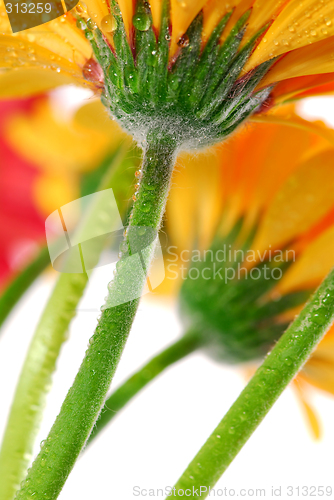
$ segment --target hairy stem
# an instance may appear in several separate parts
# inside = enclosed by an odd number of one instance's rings
[[[147,271],[154,256],[156,237],[149,236],[146,244],[142,246],[137,237],[137,232],[151,234],[147,229],[159,230],[164,212],[175,158],[176,145],[167,139],[152,134],[147,142],[139,188],[130,219],[127,235],[122,250],[124,254],[118,263],[115,277],[109,288],[109,297],[100,317],[96,330],[74,382],[65,399],[58,416],[39,454],[33,464],[26,479],[17,495],[17,499],[29,499],[32,492],[36,498],[51,500],[57,498],[80,452],[84,446],[98,417],[127,339],[139,303],[139,299],[146,282]]]
[[[106,401],[103,409],[89,438],[87,444],[91,443],[104,428],[131,399],[136,395],[150,382],[171,365],[191,354],[201,346],[202,340],[196,331],[191,331],[173,344],[169,346],[163,351],[157,355],[144,366],[121,385]]]
[[[198,498],[206,498],[209,493],[209,488],[213,487],[269,411],[280,395],[302,367],[317,345],[334,321],[334,269],[331,272],[308,302],[301,313],[286,331],[233,405],[187,468],[175,486],[175,497],[180,499],[184,494],[181,490],[198,490]]]
[[[51,379],[61,347],[66,338],[66,334],[70,323],[75,314],[78,303],[82,296],[87,283],[87,275],[70,273],[60,275],[49,299],[35,332],[23,365],[11,408],[0,452],[0,500],[12,500],[24,477],[31,458],[34,443],[42,417],[45,399],[51,384]],[[109,169],[101,181],[100,190],[109,188],[115,173],[126,151],[120,148],[111,161]],[[93,207],[87,215],[91,218],[99,215]]]
[[[0,298],[0,328],[16,304],[30,286],[36,279],[46,268],[50,263],[49,253],[47,247],[43,247],[33,261],[21,272],[17,275],[3,292]]]

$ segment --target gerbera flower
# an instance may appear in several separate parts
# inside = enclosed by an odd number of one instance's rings
[[[165,120],[172,114],[183,142],[190,143],[185,128],[206,130],[204,139],[195,141],[200,144],[228,134],[271,95],[275,102],[314,89],[322,93],[324,84],[331,89],[333,84],[333,60],[334,8],[332,0],[300,2],[296,0],[281,1],[235,0],[227,4],[216,0],[186,1],[170,1],[154,0],[150,2],[122,0],[109,4],[96,0],[80,4],[67,14],[40,27],[27,29],[13,35],[3,5],[1,17],[0,67],[4,69],[0,78],[0,96],[25,95],[68,83],[88,86],[103,94],[105,102],[112,112],[132,134],[143,137],[141,126],[152,128],[151,119],[157,120],[165,108]],[[137,118],[129,122],[129,117],[133,112]]]

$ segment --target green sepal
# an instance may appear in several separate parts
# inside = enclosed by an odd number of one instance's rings
[[[207,76],[211,69],[213,63],[217,57],[220,49],[219,42],[221,36],[233,12],[232,10],[231,12],[225,15],[213,31],[201,55],[200,60],[193,74],[193,86],[190,90],[189,101],[193,107],[196,107],[201,100],[205,92]]]
[[[169,58],[170,36],[170,0],[164,0],[162,6],[161,21],[160,30],[158,38],[157,51],[157,55],[158,61],[154,68],[154,72],[152,82],[152,97],[155,104],[156,104],[160,101],[165,102],[167,93],[167,87],[168,65]]]
[[[243,48],[235,57],[228,69],[228,71],[218,86],[214,91],[214,95],[212,95],[210,100],[207,100],[206,104],[197,112],[198,116],[202,119],[213,116],[221,104],[228,96],[245,64],[249,58],[259,38],[267,28],[265,25],[259,32],[255,34]]]
[[[101,31],[97,27],[94,31],[94,40],[91,40],[91,43],[95,57],[102,68],[105,74],[107,74],[106,83],[107,89],[109,93],[113,95],[114,102],[119,100],[120,97],[119,90],[122,89],[122,85],[121,70],[119,66],[116,58],[108,44],[106,42]]]
[[[221,125],[220,131],[228,135],[234,131],[236,127],[252,114],[266,101],[270,94],[273,89],[273,85],[260,91],[256,93],[247,99],[241,102],[234,110],[231,114]]]
[[[187,328],[195,325],[203,334],[203,342],[214,357],[232,363],[237,363],[261,358],[281,336],[288,323],[278,321],[277,316],[304,303],[309,296],[310,291],[287,294],[275,300],[270,299],[270,293],[278,283],[277,267],[283,275],[290,268],[291,262],[273,262],[267,261],[258,264],[252,269],[253,275],[250,274],[250,269],[246,272],[242,260],[247,248],[251,248],[251,239],[241,248],[236,244],[242,220],[239,222],[227,237],[217,238],[206,257],[202,256],[200,262],[191,261],[186,280],[182,284],[179,301],[181,316]],[[224,257],[216,251],[225,249]],[[236,249],[244,251],[235,254]],[[231,248],[232,257],[228,254]]]
[[[199,12],[183,37],[186,42],[176,55],[173,61],[169,61],[170,35],[170,1],[165,0],[162,5],[161,27],[157,38],[152,22],[150,7],[144,0],[137,0],[133,23],[134,45],[132,45],[132,34],[128,40],[119,8],[115,12],[116,0],[113,4],[116,26],[113,39],[114,49],[107,44],[102,35],[97,47],[114,52],[108,61],[109,67],[101,56],[105,78],[105,90],[102,94],[102,100],[123,128],[133,136],[135,140],[144,146],[148,135],[153,131],[160,130],[167,134],[179,148],[190,149],[209,146],[222,140],[234,131],[244,119],[258,108],[268,96],[267,90],[252,96],[256,81],[261,80],[261,74],[255,70],[244,89],[240,84],[241,93],[231,99],[230,94],[235,92],[236,86],[242,82],[238,78],[259,37],[267,27],[261,29],[239,53],[238,51],[251,10],[247,11],[234,26],[221,47],[219,41],[222,33],[232,13],[227,13],[218,23],[202,52],[203,12]],[[226,113],[224,106],[229,105],[233,102]],[[197,103],[195,96],[199,96]]]
[[[138,73],[136,69],[132,52],[128,40],[122,16],[120,10],[118,9],[115,1],[113,1],[113,5],[117,7],[114,10],[114,16],[117,23],[117,27],[114,33],[113,39],[119,68],[121,69],[121,84],[126,98],[131,99],[131,94],[135,94],[138,93]]]
[[[186,33],[185,36],[189,41],[187,46],[182,47],[174,65],[168,76],[168,83],[169,87],[168,100],[174,101],[180,95],[189,94],[189,82],[192,78],[193,72],[198,62],[199,58],[202,39],[203,19],[203,14],[201,11],[191,24]]]
[[[154,32],[152,26],[152,16],[149,7],[144,4],[148,3],[143,0],[139,0],[137,4],[135,16],[144,15],[149,19],[150,27],[145,31],[135,28],[136,65],[138,73],[138,93],[149,100],[151,87],[150,83],[152,79],[154,71],[154,67],[157,63],[157,44]]]
[[[221,47],[214,63],[214,67],[210,71],[210,77],[205,87],[205,92],[203,92],[204,98],[200,102],[198,108],[202,108],[206,106],[210,103],[212,98],[219,83],[229,70],[231,64],[237,53],[245,32],[245,25],[251,13],[251,8],[240,18],[232,29],[230,33]]]
[[[228,97],[222,104],[216,115],[212,118],[212,122],[218,125],[224,122],[224,125],[228,126],[238,109],[253,108],[254,98],[252,101],[251,94],[269,70],[275,61],[272,60],[264,62],[243,78],[237,81],[233,86]],[[259,96],[255,95],[254,94],[255,100],[259,100]],[[267,92],[265,88],[263,92]],[[261,97],[262,99],[262,92]]]

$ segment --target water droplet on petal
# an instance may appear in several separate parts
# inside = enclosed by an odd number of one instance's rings
[[[178,41],[177,44],[179,47],[188,47],[190,42],[189,39],[188,35],[185,34],[181,36]]]
[[[117,22],[114,16],[110,14],[106,16],[101,20],[101,30],[107,33],[111,33],[117,30]]]

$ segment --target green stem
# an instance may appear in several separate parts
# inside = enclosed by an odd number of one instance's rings
[[[31,498],[31,493],[35,494],[32,498],[51,500],[57,498],[80,452],[84,446],[98,417],[127,339],[139,302],[139,298],[146,281],[145,273],[139,272],[139,268],[131,264],[132,259],[127,257],[130,253],[126,252],[118,263],[115,277],[109,289],[110,294],[107,304],[114,304],[114,307],[104,308],[86,354],[74,382],[67,395],[56,420],[43,447],[33,464],[23,485],[17,495],[18,500]],[[160,137],[158,135],[148,140],[145,152],[139,191],[131,213],[128,236],[130,242],[131,231],[139,227],[159,229],[164,212],[174,163],[176,146],[173,142]],[[148,250],[141,252],[145,267],[148,269],[153,257],[155,243],[151,241]],[[133,298],[124,303],[132,293]]]
[[[76,308],[84,292],[87,282],[87,274],[60,274],[40,320],[29,348],[16,389],[7,424],[0,452],[0,500],[12,500],[24,477],[31,458],[34,443],[39,427],[42,416],[45,398],[51,383],[51,379],[60,350],[65,339],[69,325],[76,312]],[[126,151],[120,147],[118,151],[114,156],[107,172],[103,178],[100,186],[100,190],[109,188],[117,168],[124,157]],[[99,214],[94,212],[94,206],[87,215],[85,221],[86,225],[91,223],[92,218],[97,218]]]
[[[47,247],[42,247],[35,259],[19,274],[15,277],[2,294],[0,298],[0,328],[7,317],[19,300],[30,286],[36,279],[46,268],[50,263],[49,253]]]
[[[206,498],[209,493],[209,488],[213,487],[269,411],[280,395],[305,363],[334,320],[334,271],[333,269],[306,305],[301,313],[282,336],[256,373],[180,478],[175,486],[175,499],[183,496],[181,491],[178,495],[178,490],[189,490],[198,489],[198,498]]]
[[[108,398],[89,438],[87,444],[91,443],[104,428],[130,400],[150,382],[168,367],[173,364],[189,355],[199,348],[202,344],[201,338],[196,331],[191,331],[153,358],[144,366],[127,380]]]

